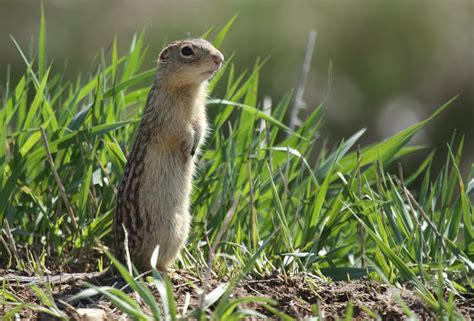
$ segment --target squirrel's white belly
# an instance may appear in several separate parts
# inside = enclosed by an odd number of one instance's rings
[[[145,210],[148,215],[157,215],[172,216],[173,211],[189,207],[189,202],[188,198],[191,192],[192,180],[192,174],[194,169],[194,165],[192,161],[183,162],[178,153],[171,153],[168,151],[164,151],[149,149],[146,153],[145,158],[144,171],[141,177],[140,192],[140,211]]]
[[[194,164],[191,159],[183,163],[183,159],[176,153],[165,152],[158,150],[149,149],[146,153],[144,171],[141,177],[139,204],[141,215],[146,216],[145,222],[149,225],[145,227],[150,233],[148,239],[142,250],[150,254],[157,245],[160,245],[160,252],[158,265],[160,265],[160,261],[168,261],[173,260],[176,253],[186,240],[188,236],[190,227],[189,200],[192,184],[192,175],[194,168]]]

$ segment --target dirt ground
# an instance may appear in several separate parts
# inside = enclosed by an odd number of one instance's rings
[[[379,317],[384,320],[397,320],[406,319],[406,313],[400,302],[403,302],[421,320],[436,319],[434,315],[414,291],[407,288],[399,288],[365,279],[349,282],[337,282],[331,283],[323,282],[317,276],[306,274],[289,276],[275,274],[264,278],[254,278],[248,277],[241,281],[231,294],[231,298],[250,297],[268,297],[278,302],[275,308],[294,318],[299,319],[317,314],[326,320],[334,320],[345,315],[349,303],[352,303],[354,320],[360,320]],[[102,297],[66,303],[69,298],[83,289],[86,282],[102,286],[110,286],[121,287],[126,285],[122,279],[111,275],[94,276],[93,274],[63,274],[48,277],[49,282],[53,284],[52,291],[56,304],[73,319],[79,320],[76,309],[89,308],[97,308],[104,311],[108,320],[118,320],[123,314]],[[172,276],[172,281],[179,315],[183,315],[185,306],[188,312],[199,304],[198,290],[204,286],[202,281],[183,272],[175,271]],[[5,279],[7,288],[23,301],[41,303],[31,288],[31,283],[42,287],[41,280],[26,275],[20,276],[10,271],[0,271],[0,279]],[[474,297],[456,298],[458,310],[468,320],[474,319]],[[47,315],[25,309],[20,314],[21,319],[29,319],[52,320]],[[239,309],[250,308],[269,317],[275,318],[274,314],[266,308],[252,301]],[[212,279],[204,284],[208,293],[227,280]],[[12,307],[0,306],[0,318]],[[150,287],[158,301],[159,295],[155,288]]]

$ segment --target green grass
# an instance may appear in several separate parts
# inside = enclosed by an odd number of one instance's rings
[[[408,146],[410,139],[451,103],[443,104],[431,117],[385,140],[357,149],[362,130],[332,148],[326,146],[318,137],[324,119],[324,105],[317,106],[296,131],[292,132],[282,122],[289,109],[291,94],[272,106],[271,113],[264,113],[261,107],[259,72],[264,62],[259,61],[240,75],[232,63],[239,55],[228,58],[224,67],[210,83],[211,100],[208,106],[212,128],[201,159],[199,173],[194,182],[192,234],[188,246],[174,266],[204,278],[210,266],[217,277],[232,277],[227,287],[207,294],[207,304],[189,313],[202,319],[209,302],[218,301],[213,307],[214,318],[238,318],[242,312],[235,309],[239,301],[229,297],[230,291],[246,274],[263,277],[277,268],[286,275],[306,271],[335,280],[356,279],[365,276],[395,285],[410,284],[439,317],[456,316],[456,310],[450,294],[457,296],[472,291],[474,244],[473,214],[474,166],[465,176],[458,171],[465,137],[453,136],[445,150],[446,162],[440,173],[434,173],[431,166],[434,153],[423,146]],[[119,56],[115,40],[109,52],[101,51],[95,59],[96,65],[73,82],[64,81],[63,73],[50,66],[47,54],[45,21],[42,17],[38,50],[33,54],[26,54],[12,37],[25,63],[25,72],[18,82],[12,83],[7,73],[0,113],[0,258],[1,267],[40,272],[47,266],[80,271],[89,266],[99,269],[112,264],[98,244],[110,244],[115,195],[154,73],[141,67],[147,51],[143,34],[134,36],[127,55]],[[161,304],[152,299],[143,279],[134,279],[124,267],[120,272],[144,301],[155,318],[168,317],[174,320],[176,308],[170,283],[155,271],[149,278],[162,295]],[[136,319],[146,319],[145,313],[134,299],[113,288],[95,287],[80,295],[103,294],[121,310]],[[20,300],[4,284],[0,304],[11,303],[19,310],[29,308],[64,317],[45,292],[38,291],[42,304],[37,306]],[[428,155],[415,172],[388,171],[413,152]],[[211,39],[217,45],[221,44],[234,19]],[[278,314],[278,307],[270,299],[258,298],[261,304]],[[347,308],[349,320],[353,312],[351,305]]]

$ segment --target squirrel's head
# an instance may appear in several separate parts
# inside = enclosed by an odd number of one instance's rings
[[[170,44],[160,53],[158,61],[159,69],[158,74],[163,78],[177,86],[199,85],[212,77],[216,71],[218,71],[222,65],[224,58],[221,52],[214,47],[211,43],[203,39],[188,39],[174,42]]]

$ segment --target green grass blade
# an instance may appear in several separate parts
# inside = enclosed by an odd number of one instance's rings
[[[220,47],[227,33],[234,22],[237,19],[238,15],[239,14],[235,14],[226,24],[219,32],[212,42],[215,47],[218,48]]]
[[[41,81],[45,75],[45,73],[47,69],[47,47],[46,32],[46,28],[43,2],[41,5],[41,20],[40,24],[39,45],[39,59],[38,63],[39,69],[39,80]]]

